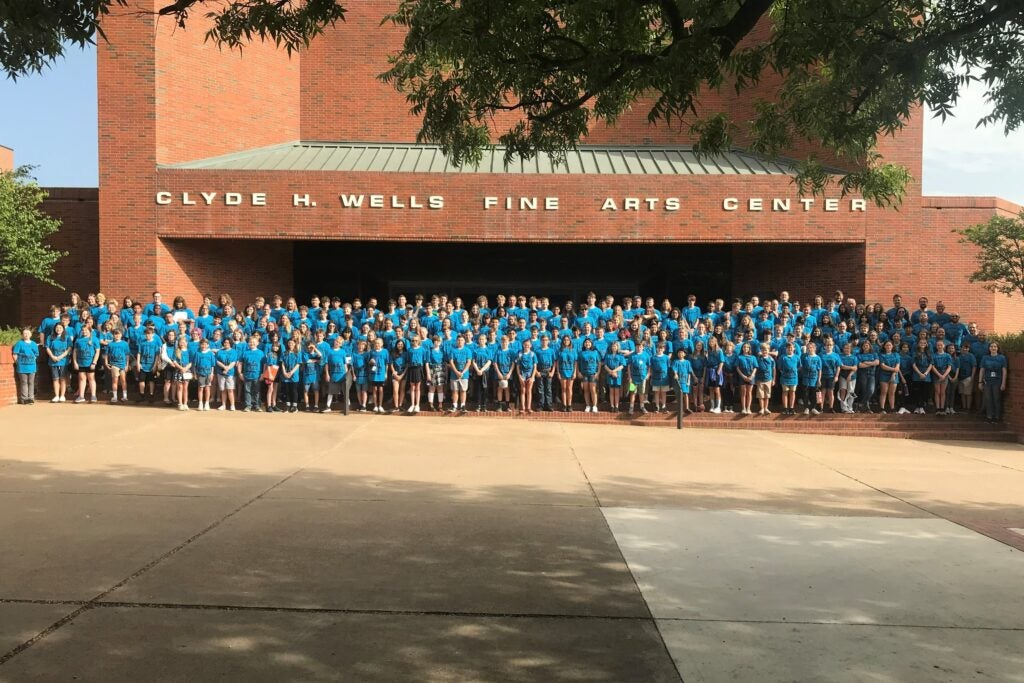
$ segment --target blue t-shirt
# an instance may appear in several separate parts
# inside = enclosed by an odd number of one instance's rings
[[[776,364],[775,359],[769,355],[757,356],[757,375],[756,380],[759,382],[772,382],[774,379]]]
[[[737,357],[736,360],[736,367],[738,372],[748,377],[752,377],[755,376],[758,364],[755,356],[745,354]],[[742,378],[738,378],[743,382]]]
[[[650,369],[652,381],[656,384],[662,385],[666,384],[669,376],[669,365],[671,360],[669,356],[665,354],[656,354],[650,358]]]
[[[536,357],[537,368],[542,374],[550,372],[554,365],[556,357],[555,349],[549,346],[548,348],[538,347],[533,352]]]
[[[486,345],[482,347],[477,344],[472,347],[472,358],[478,369],[483,367],[492,360],[492,350]]]
[[[686,359],[676,359],[671,361],[670,367],[672,374],[679,383],[682,389],[683,393],[689,393],[691,382],[692,369],[690,361]]]
[[[636,382],[645,380],[648,376],[650,359],[646,353],[633,353],[628,360],[628,364],[631,381]]]
[[[936,382],[945,371],[953,365],[953,357],[946,353],[933,353],[932,361]]]
[[[281,355],[281,379],[283,383],[299,383],[301,380],[301,367],[303,363],[303,353],[295,351],[296,352],[287,352]],[[290,376],[284,373],[291,372]]]
[[[557,355],[558,369],[559,375],[564,379],[571,379],[576,369],[576,366],[579,355],[573,348],[559,348]]]
[[[1008,367],[1007,358],[1001,354],[994,355],[988,354],[983,356],[980,363],[981,373],[981,378],[983,382],[1001,382],[1003,370]]]
[[[369,377],[372,382],[382,382],[386,380],[388,368],[390,360],[390,355],[387,349],[382,349],[370,351],[367,355],[367,362]]]
[[[505,349],[499,348],[494,352],[494,364],[498,372],[503,375],[508,375],[514,366],[518,354],[515,349],[510,347]]]
[[[33,341],[18,340],[13,346],[12,352],[15,360],[16,372],[21,373],[35,373],[37,369],[37,361],[39,354],[39,349],[37,344]]]
[[[347,372],[347,363],[348,355],[343,347],[335,349],[333,347],[326,355],[326,370],[329,381],[335,383],[340,382],[344,379]]]
[[[453,347],[450,353],[450,358],[458,373],[451,371],[451,379],[469,379],[468,368],[473,356],[471,349],[464,346],[461,348]],[[464,373],[460,378],[459,373]]]
[[[601,356],[600,352],[595,349],[585,349],[578,354],[578,360],[580,373],[585,377],[592,377],[596,376],[600,368]]]
[[[242,365],[240,369],[243,379],[251,381],[259,379],[263,368],[263,364],[265,356],[264,352],[258,348],[246,348],[238,353],[238,362]]]
[[[926,354],[924,355],[915,353],[913,358],[912,365],[914,371],[912,374],[911,381],[928,383],[932,381],[931,372],[929,368],[931,365],[931,357]]]
[[[67,351],[71,344],[70,338],[63,336],[61,337],[49,337],[47,340],[47,349],[51,352],[53,356],[58,356]],[[48,357],[48,365],[51,367],[64,367],[68,362],[67,355],[56,361]]]
[[[430,349],[427,348],[421,345],[422,346],[409,348],[408,352],[408,359],[410,367],[422,367],[426,365],[429,355]]]
[[[193,357],[193,370],[197,377],[208,377],[212,375],[216,360],[215,353],[208,348],[206,351],[198,350]]]
[[[820,356],[822,364],[822,377],[834,378],[842,362],[840,355],[834,351],[821,354]]]
[[[155,336],[150,339],[143,338],[139,343],[138,356],[139,354],[140,369],[144,372],[151,372],[160,356],[160,352],[163,344]]]
[[[121,341],[114,341],[107,345],[107,357],[111,366],[123,370],[127,368],[128,360],[130,353],[130,348],[128,343],[122,339]]]
[[[520,353],[516,362],[519,371],[524,378],[530,378],[537,366],[537,359],[536,354],[532,351]]]
[[[800,362],[801,370],[801,384],[805,386],[816,387],[820,382],[820,375],[822,367],[822,362],[821,357],[816,355],[804,354],[801,358]]]
[[[93,337],[80,337],[74,343],[74,355],[79,367],[88,367],[92,365],[94,360],[95,354],[99,347],[98,341]]]
[[[781,384],[785,386],[796,386],[798,382],[798,378],[800,365],[800,357],[795,354],[789,355],[782,355],[777,358],[777,366],[779,371]]]
[[[238,353],[236,349],[232,348],[222,348],[216,352],[216,360],[218,364],[228,365],[237,361],[238,357]],[[236,365],[231,365],[229,369],[225,371],[218,365],[216,368],[216,374],[219,376],[231,377],[235,376]]]
[[[970,379],[978,365],[976,357],[970,353],[963,353],[958,357],[959,369],[959,377],[961,380],[966,379]]]
[[[889,353],[883,353],[879,355],[880,364],[892,367],[899,367],[901,358],[898,353],[893,352]],[[881,382],[886,383],[892,382],[894,376],[898,376],[895,372],[885,370],[879,366],[879,377]]]

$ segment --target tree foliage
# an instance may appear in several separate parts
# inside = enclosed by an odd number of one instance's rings
[[[0,173],[0,291],[9,290],[19,278],[30,277],[52,285],[59,286],[52,278],[55,263],[67,253],[52,249],[45,240],[60,229],[61,222],[42,213],[40,206],[47,194],[30,176],[32,166],[23,166],[14,170]]]
[[[979,248],[978,257],[978,268],[970,277],[970,282],[982,282],[991,291],[1011,295],[1015,293],[1024,296],[1024,211],[1017,218],[994,216],[986,222],[957,231],[961,236],[961,242],[973,244]]]
[[[973,83],[983,86],[990,108],[978,125],[1002,125],[1008,133],[1024,124],[1024,0],[400,0],[389,19],[407,30],[403,46],[382,69],[382,77],[408,96],[412,111],[423,118],[419,141],[440,144],[455,162],[477,162],[496,131],[510,158],[546,152],[557,158],[575,147],[597,122],[614,123],[631,107],[644,106],[652,124],[675,126],[694,137],[697,153],[712,154],[738,146],[769,157],[804,149],[798,182],[802,191],[819,193],[835,181],[843,193],[860,193],[882,205],[899,203],[909,176],[906,169],[888,163],[877,154],[879,138],[899,132],[921,101],[942,118],[953,114],[962,89]],[[324,28],[344,18],[345,8],[335,0],[172,0],[158,12],[185,26],[192,11],[201,9],[214,21],[207,38],[237,48],[254,39],[272,40],[289,51],[303,47]],[[101,16],[115,8],[127,12],[127,0],[10,0],[0,3],[0,64],[11,76],[38,70],[60,55],[65,41],[81,44],[93,40]],[[721,111],[705,103],[713,91],[725,97]],[[751,106],[726,106],[739,97]],[[836,177],[831,165],[846,169]]]

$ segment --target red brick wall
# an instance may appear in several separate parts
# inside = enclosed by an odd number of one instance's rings
[[[17,404],[17,383],[16,374],[14,370],[14,361],[11,346],[0,346],[0,407]]]
[[[820,294],[828,301],[836,289],[841,289],[849,297],[853,297],[859,301],[863,300],[865,284],[865,244],[798,244],[776,245],[746,244],[733,246],[733,295],[746,298],[753,294],[763,296],[787,290],[794,301],[813,301],[813,297]],[[783,264],[796,264],[796,267],[779,268]]]
[[[185,30],[176,27],[170,17],[158,19],[156,31],[156,162],[164,164],[176,163],[299,139],[299,55],[289,57],[286,51],[268,43],[253,42],[241,52],[221,49],[203,38],[211,23],[202,10],[191,13]]]
[[[205,294],[210,294],[215,300],[220,293],[229,293],[236,302],[247,303],[261,295],[269,298],[275,292],[287,296],[293,291],[293,255],[292,242],[284,240],[187,240],[159,239],[158,243],[161,254],[160,284],[166,291],[185,296],[189,306],[197,310]]]
[[[1009,364],[1007,380],[1007,389],[1004,395],[1004,419],[1008,426],[1024,441],[1024,353],[1007,353]]]
[[[944,299],[948,310],[958,311],[968,320],[976,321],[985,330],[997,332],[1017,332],[1024,328],[1024,303],[1018,295],[1010,298],[990,292],[981,285],[968,283],[968,278],[977,268],[977,250],[969,245],[961,244],[955,230],[987,221],[993,215],[1016,216],[1022,209],[1011,202],[992,197],[925,197],[922,201],[922,228],[912,236],[926,253],[921,260],[922,265],[909,285],[917,284],[916,288],[904,290],[904,301],[907,301],[906,292],[911,292],[914,299],[921,295],[928,296],[931,300]]]

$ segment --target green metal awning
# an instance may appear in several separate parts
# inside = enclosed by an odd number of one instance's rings
[[[476,166],[452,166],[439,147],[430,145],[342,142],[294,142],[183,163],[161,166],[161,168],[262,171],[380,172],[385,173],[475,173],[629,175],[796,175],[795,163],[787,160],[770,161],[739,150],[699,159],[690,147],[655,147],[582,146],[577,150],[569,152],[564,164],[554,165],[549,155],[541,154],[530,160],[515,159],[507,168],[504,164],[504,148],[496,145],[485,152],[482,162]]]

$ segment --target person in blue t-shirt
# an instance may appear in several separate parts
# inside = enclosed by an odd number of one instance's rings
[[[752,414],[753,389],[755,384],[758,364],[757,359],[753,354],[751,343],[745,341],[740,348],[740,352],[735,361],[735,372],[740,394],[741,414],[748,415]]]
[[[538,373],[536,354],[532,351],[532,342],[528,339],[522,342],[522,350],[516,360],[516,370],[520,385],[520,408],[523,412],[532,413],[532,396],[534,383]]]
[[[958,392],[961,398],[961,403],[962,409],[969,414],[972,408],[974,390],[977,383],[976,378],[977,367],[978,365],[977,358],[970,352],[970,344],[967,342],[963,342],[961,348],[961,352],[958,357],[959,374],[958,375]]]
[[[642,339],[636,347],[635,351],[627,359],[627,375],[629,399],[629,414],[632,415],[639,397],[639,409],[642,415],[647,413],[646,406],[647,388],[650,372],[650,355],[645,343]]]
[[[193,369],[196,379],[197,387],[198,411],[209,411],[214,369],[216,362],[215,353],[211,350],[209,340],[202,338],[199,342],[199,346],[194,358]]]
[[[215,373],[220,403],[218,410],[235,411],[235,381],[237,361],[237,356],[232,338],[226,337],[222,341],[222,347],[215,355]],[[268,411],[271,406],[268,399]]]
[[[548,337],[540,338],[539,347],[534,341],[533,350],[537,364],[536,384],[538,389],[539,405],[539,410],[549,412],[553,411],[553,384],[556,361],[556,349],[551,348]],[[563,336],[563,342],[568,338],[572,347],[572,339]]]
[[[560,384],[562,405],[565,412],[572,412],[574,382],[577,376],[577,365],[580,354],[574,349],[571,337],[564,336],[557,353],[555,361]],[[586,336],[583,345],[591,338]],[[589,403],[587,410],[589,413]]]
[[[913,411],[917,414],[926,414],[926,408],[932,376],[931,351],[927,339],[919,339],[915,348],[912,363],[912,382],[914,401],[918,407]]]
[[[423,346],[418,329],[410,340],[410,347],[408,351],[408,359],[407,382],[409,387],[410,399],[409,413],[416,413],[420,412],[422,386],[430,350]]]
[[[26,327],[21,330],[21,339],[13,344],[12,351],[18,383],[18,405],[34,405],[35,379],[37,368],[37,360],[39,356],[39,347],[32,339],[32,328]]]
[[[939,339],[935,344],[935,351],[932,356],[932,370],[933,400],[937,415],[941,416],[947,414],[946,406],[947,386],[953,369],[954,359],[946,350],[946,344]]]
[[[487,338],[484,333],[477,336],[477,343],[471,349],[472,356],[471,369],[469,374],[472,391],[476,401],[476,412],[483,412],[487,407],[487,394],[489,387],[488,379],[491,373],[492,361],[492,352],[487,343]]]
[[[259,382],[264,369],[265,352],[259,348],[259,336],[255,334],[249,337],[247,348],[238,352],[238,369],[241,375],[243,403],[243,412],[249,412],[259,410],[260,391]]]
[[[440,336],[435,334],[430,337],[431,345],[427,352],[427,362],[425,372],[425,376],[427,387],[427,404],[428,410],[442,411],[445,397],[445,389],[449,373],[447,351]],[[435,406],[435,396],[437,401]]]
[[[685,413],[689,414],[693,412],[690,406],[689,400],[691,388],[696,380],[689,360],[686,359],[686,353],[684,348],[681,347],[676,350],[676,357],[670,364],[670,373],[680,394],[679,400],[682,402],[682,408]]]
[[[823,396],[823,408],[834,413],[839,411],[835,405],[835,392],[841,365],[841,357],[836,351],[835,342],[831,336],[824,338],[824,346],[820,354],[822,365],[821,388]]]
[[[671,358],[667,353],[667,342],[659,341],[656,346],[654,355],[650,357],[650,378],[654,401],[654,411],[661,413],[668,413],[667,396],[670,378],[670,367]]]
[[[343,405],[347,397],[350,377],[348,373],[350,361],[349,355],[343,346],[343,339],[337,335],[331,342],[330,350],[324,355],[323,368],[324,375],[322,382],[325,387],[326,401],[323,413],[330,413],[332,409],[332,404],[334,396],[342,396]]]
[[[52,379],[54,396],[50,401],[54,403],[66,401],[68,371],[67,370],[69,356],[72,350],[72,341],[63,323],[56,323],[52,329],[46,341],[45,349]]]
[[[578,355],[578,375],[581,380],[581,387],[586,405],[585,412],[598,412],[598,405],[597,382],[601,367],[602,358],[601,353],[596,347],[594,339],[586,338]],[[602,328],[599,328],[599,333],[602,333]]]
[[[185,411],[189,410],[188,403],[188,386],[192,373],[192,360],[188,348],[189,343],[187,337],[181,336],[177,340],[172,350],[168,354],[173,371],[172,378],[173,386],[172,390],[179,410]]]
[[[298,412],[299,389],[301,385],[301,376],[303,361],[303,353],[295,339],[287,339],[285,351],[280,357],[280,367],[281,383],[285,396],[285,410],[290,413]],[[294,304],[294,300],[289,303]]]
[[[379,336],[374,341],[373,349],[368,352],[367,363],[367,369],[372,389],[372,394],[374,406],[373,412],[383,414],[387,412],[384,407],[384,390],[390,365],[390,353],[384,346],[384,340]]]
[[[877,371],[880,363],[877,353],[869,340],[865,340],[861,343],[858,357],[856,394],[863,402],[863,410],[867,413],[873,413],[870,403],[876,388]]]
[[[509,336],[502,335],[499,343],[499,347],[495,350],[492,365],[494,369],[496,384],[496,399],[499,411],[506,412],[510,411],[511,393],[511,387],[517,353],[511,346]]]
[[[74,366],[78,374],[78,394],[74,403],[82,403],[86,401],[86,393],[88,389],[89,401],[93,403],[97,402],[96,393],[95,371],[100,353],[100,347],[90,327],[83,327],[78,338],[74,342],[72,358]]]
[[[396,339],[390,353],[390,364],[393,407],[395,411],[401,411],[404,404],[409,359],[406,339]]]
[[[448,366],[450,373],[450,379],[452,399],[451,412],[465,411],[469,380],[473,355],[471,349],[465,347],[465,338],[460,335],[455,338],[455,346],[451,349],[448,360]]]
[[[323,359],[320,349],[314,341],[310,340],[305,343],[306,348],[302,356],[302,368],[300,372],[300,380],[304,409],[308,412],[319,412],[320,398],[320,378]]]
[[[895,400],[900,378],[900,356],[894,350],[892,341],[885,341],[879,355],[878,377],[879,387],[879,401],[881,412],[885,415],[887,406],[891,410],[896,411]]]
[[[779,373],[780,384],[782,388],[783,415],[795,415],[796,393],[799,378],[800,358],[795,352],[795,344],[791,341],[785,344],[784,353],[777,358],[777,365]]]
[[[800,366],[801,384],[803,391],[804,414],[820,415],[819,391],[821,381],[822,367],[821,357],[817,355],[817,345],[813,342],[808,342],[804,353],[800,358]]]
[[[770,343],[765,342],[760,345],[759,354],[757,360],[757,370],[756,381],[759,404],[759,415],[767,415],[771,413],[769,406],[773,387],[775,383],[776,359],[772,356]]]
[[[990,342],[988,346],[988,353],[982,357],[979,366],[979,380],[983,393],[984,405],[988,422],[995,423],[1001,421],[1002,411],[1002,394],[1005,390],[1008,370],[1008,364],[1006,356],[1001,353],[998,342]]]
[[[112,341],[108,344],[105,362],[111,376],[112,395],[110,403],[116,403],[118,399],[118,390],[121,390],[122,401],[127,401],[127,370],[131,352],[128,342],[124,340],[121,328],[115,328],[112,333]]]

